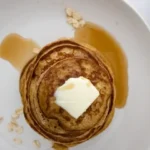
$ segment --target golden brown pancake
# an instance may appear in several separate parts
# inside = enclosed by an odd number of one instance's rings
[[[104,130],[108,126],[111,121],[113,117],[114,111],[114,100],[115,92],[112,73],[107,63],[98,51],[92,47],[87,45],[80,44],[72,40],[60,40],[44,47],[39,54],[30,61],[24,68],[21,75],[20,80],[20,91],[24,108],[24,114],[27,121],[32,128],[40,134],[46,138],[51,140],[55,142],[69,147],[83,142],[91,138]],[[84,113],[77,119],[73,118],[69,113],[57,105],[55,103],[55,99],[54,94],[57,88],[65,83],[66,80],[72,77],[75,78],[79,77],[82,76],[90,80],[100,93],[100,95]],[[82,102],[82,95],[81,100]]]

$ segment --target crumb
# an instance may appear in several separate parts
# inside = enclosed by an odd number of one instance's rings
[[[38,140],[34,140],[33,143],[36,148],[40,148],[41,146],[40,142]]]
[[[19,138],[15,138],[13,139],[14,143],[19,145],[22,144],[22,140]]]
[[[10,124],[15,128],[18,127],[18,124],[16,120],[11,120]]]
[[[14,128],[14,127],[10,122],[7,127],[9,132],[13,132]]]
[[[12,119],[10,123],[9,122],[7,127],[9,132],[13,132],[17,127],[18,129],[18,124],[16,120],[14,119]]]
[[[19,116],[17,113],[15,113],[11,116],[12,118],[12,119],[16,120],[17,118],[18,120]]]
[[[17,109],[16,108],[15,112],[18,116],[19,115],[23,114],[23,107],[21,107]]]
[[[16,133],[21,134],[23,133],[23,127],[21,126],[19,126],[15,129]]]

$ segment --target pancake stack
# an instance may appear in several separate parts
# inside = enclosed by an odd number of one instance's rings
[[[46,138],[55,142],[56,143],[61,144],[68,147],[73,146],[86,141],[104,130],[108,126],[111,121],[113,117],[114,111],[114,106],[115,90],[113,80],[113,76],[108,64],[101,55],[99,51],[90,46],[81,44],[72,40],[61,40],[50,44],[44,47],[39,54],[30,61],[24,68],[21,74],[20,79],[20,91],[24,108],[24,114],[27,121],[32,128],[37,132]],[[69,113],[57,105],[56,106],[54,94],[57,88],[62,85],[70,78],[77,78],[82,76],[90,80],[100,93],[100,95],[84,113],[77,119],[73,118]],[[82,100],[82,94],[81,96],[81,102]]]

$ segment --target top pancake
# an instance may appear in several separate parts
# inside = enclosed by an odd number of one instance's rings
[[[106,128],[110,122],[113,116],[114,108],[114,101],[115,91],[113,81],[113,76],[108,64],[97,50],[90,46],[81,44],[76,42],[72,40],[60,40],[46,46],[41,50],[41,52],[26,65],[23,70],[20,79],[20,91],[22,99],[24,106],[24,111],[25,117],[27,121],[33,129],[48,139],[50,139],[58,143],[68,146],[72,146],[85,141],[97,134]],[[100,95],[86,111],[77,119],[74,118],[62,108],[55,104],[55,99],[54,94],[57,88],[65,83],[66,80],[72,77],[75,78],[79,77],[82,76],[90,80],[100,93]],[[81,96],[81,102],[82,100],[82,95]]]

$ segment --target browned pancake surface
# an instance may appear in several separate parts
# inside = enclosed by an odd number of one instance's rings
[[[112,74],[107,64],[101,56],[99,52],[90,46],[79,44],[71,40],[63,40],[52,43],[43,48],[41,52],[26,65],[23,70],[20,79],[20,91],[22,99],[24,106],[24,111],[25,117],[28,122],[32,128],[45,137],[59,143],[63,144],[67,146],[71,146],[85,141],[97,134],[107,127],[111,120],[113,116],[114,110],[114,91]],[[74,119],[72,116],[59,106],[55,104],[55,99],[54,94],[57,88],[63,84],[64,84],[66,80],[72,77],[76,78],[82,76],[90,80],[100,93],[100,95],[86,111],[85,113],[81,115],[78,119]],[[82,100],[82,94],[81,96],[81,102]]]

